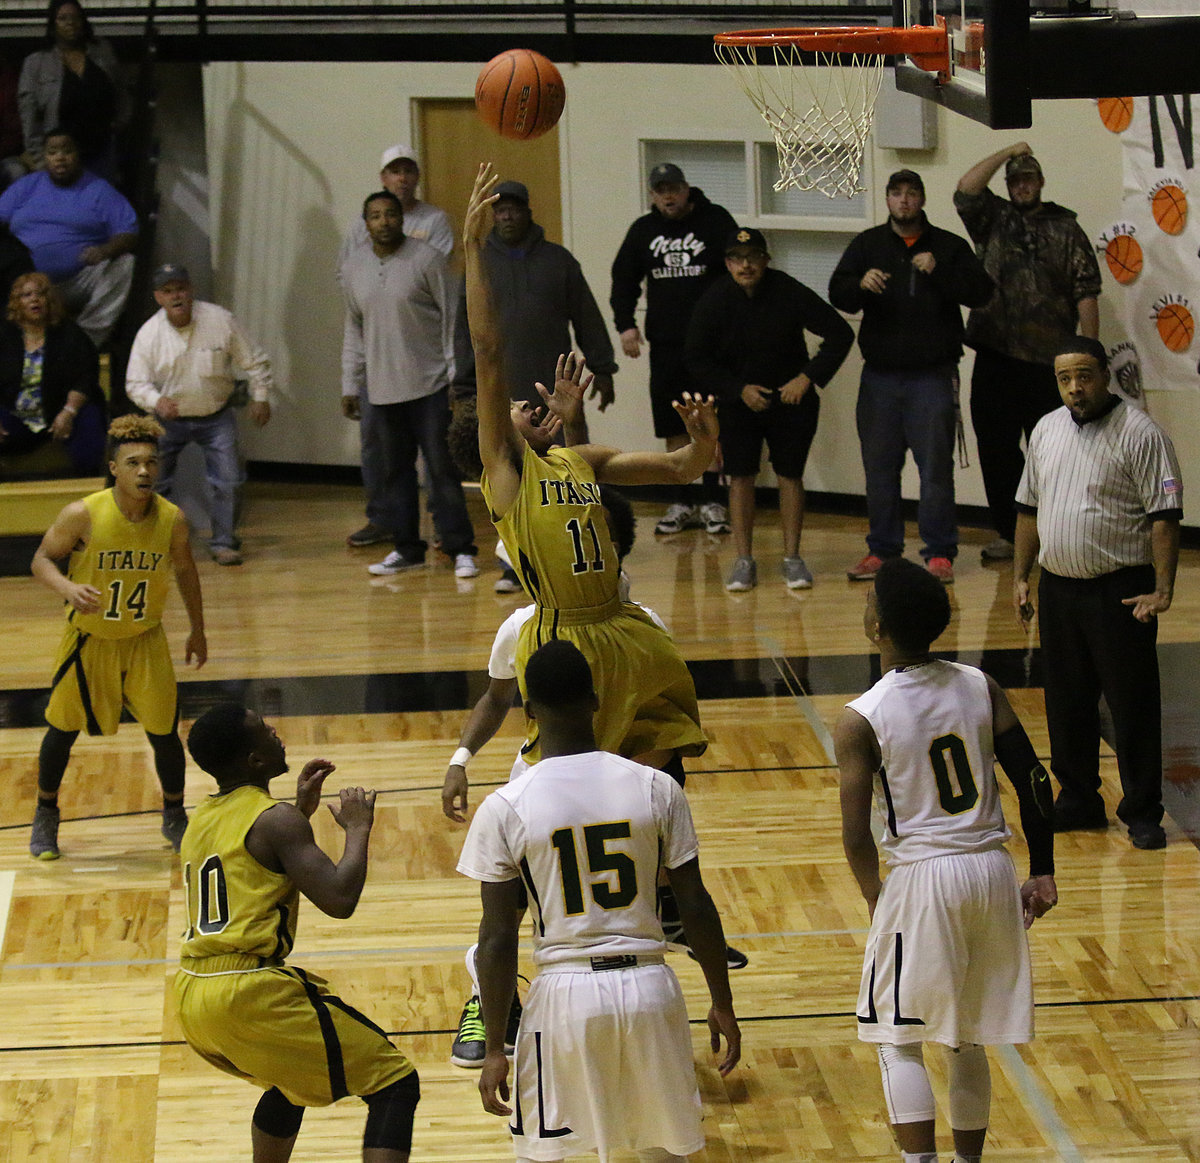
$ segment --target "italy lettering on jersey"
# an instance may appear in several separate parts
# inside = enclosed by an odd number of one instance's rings
[[[676,868],[697,856],[698,844],[686,799],[669,776],[607,752],[594,752],[543,759],[518,780],[491,793],[477,809],[461,854],[458,871],[477,880],[494,883],[520,878],[527,889],[534,926],[534,962],[541,966],[600,956],[663,954],[665,945],[657,911],[657,878],[659,867]]]
[[[299,894],[294,882],[285,874],[266,869],[246,850],[245,838],[257,818],[278,802],[260,787],[244,786],[207,798],[193,811],[181,847],[187,925],[181,950],[185,970],[203,974],[202,959],[240,955],[246,958],[245,968],[280,963],[291,950],[295,939]]]
[[[881,844],[889,866],[952,853],[979,852],[1001,847],[1011,835],[1004,821],[993,767],[992,706],[985,675],[975,668],[938,659],[915,667],[892,670],[862,696],[847,705],[868,720],[878,741],[883,762],[875,777],[875,805],[880,824]]]
[[[130,521],[119,509],[112,488],[83,498],[91,521],[87,544],[72,552],[66,575],[75,583],[92,585],[100,594],[100,611],[87,615],[71,608],[67,616],[71,624],[83,633],[108,640],[136,636],[160,624],[172,576],[170,547],[179,508],[158,495],[153,498],[142,521]]]
[[[599,485],[589,464],[572,449],[553,447],[543,457],[526,445],[522,462],[520,488],[509,510],[494,522],[516,571],[521,575],[525,588],[539,606],[564,610],[603,607],[617,598],[620,569],[602,508]],[[481,477],[481,489],[491,513],[495,513],[488,476]]]

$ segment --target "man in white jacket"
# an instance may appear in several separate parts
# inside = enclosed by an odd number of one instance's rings
[[[210,492],[211,555],[219,565],[239,565],[243,561],[234,527],[237,495],[244,478],[238,450],[236,418],[231,404],[237,378],[248,378],[251,401],[248,410],[252,421],[261,428],[270,418],[269,396],[273,385],[269,361],[265,353],[251,341],[231,313],[217,305],[195,299],[187,269],[176,263],[159,266],[153,277],[154,298],[161,309],[142,326],[134,340],[128,364],[126,393],[130,400],[159,419],[166,430],[159,447],[160,469],[157,490],[170,497],[177,457],[187,444],[195,443],[203,450],[207,485]]]

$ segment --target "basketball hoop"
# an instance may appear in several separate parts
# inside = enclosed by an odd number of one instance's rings
[[[947,78],[950,69],[948,40],[943,17],[938,17],[938,27],[821,26],[806,28],[766,29],[721,33],[714,37],[716,55],[732,74],[771,130],[777,147],[780,176],[773,189],[819,190],[831,199],[840,194],[850,198],[864,189],[858,179],[887,56],[908,56],[916,66]]]

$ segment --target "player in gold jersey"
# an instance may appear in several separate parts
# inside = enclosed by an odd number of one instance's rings
[[[251,1124],[254,1163],[288,1163],[307,1106],[322,1106],[355,1094],[369,1106],[362,1153],[365,1163],[407,1163],[420,1084],[414,1067],[377,1026],[332,993],[323,979],[284,962],[294,943],[300,893],[328,915],[344,919],[354,914],[365,880],[375,792],[345,787],[329,810],[346,835],[342,858],[336,864],[317,846],[309,820],[320,804],[322,785],[335,766],[322,758],[309,761],[298,776],[295,804],[276,801],[269,793],[269,781],[288,770],[284,746],[273,728],[244,706],[224,704],[207,711],[191,728],[187,745],[194,761],[217,781],[218,791],[195,808],[181,848],[187,922],[174,988],[182,1029],[190,1047],[215,1067],[264,1088]]]
[[[183,805],[185,756],[177,731],[177,690],[173,665],[161,620],[172,571],[191,622],[184,660],[202,667],[207,657],[200,581],[190,549],[188,524],[181,510],[152,491],[158,472],[157,441],[163,430],[153,418],[129,415],[117,418],[109,428],[112,487],[65,506],[43,538],[32,562],[33,576],[62,597],[67,607],[67,622],[56,662],[46,717],[48,728],[39,752],[38,797],[30,845],[31,855],[42,860],[58,859],[58,792],[74,741],[82,729],[90,735],[114,735],[125,706],[147,732],[163,794],[163,834],[177,851],[188,819]],[[65,575],[56,563],[70,555]]]
[[[496,176],[486,163],[477,176],[464,227],[468,317],[477,364],[478,445],[484,498],[514,566],[539,609],[522,630],[516,665],[524,699],[523,664],[537,647],[551,638],[571,639],[585,655],[594,675],[602,706],[596,721],[597,746],[655,767],[676,766],[676,778],[683,776],[677,757],[702,753],[707,744],[700,726],[694,684],[671,638],[636,607],[619,599],[618,564],[602,513],[598,484],[688,483],[700,475],[712,460],[719,432],[713,402],[687,396],[676,405],[692,443],[673,452],[627,452],[591,443],[565,448],[550,445],[555,427],[573,422],[586,384],[582,360],[572,355],[561,358],[553,393],[538,385],[547,406],[548,422],[541,425],[527,403],[513,403],[503,378],[502,337],[482,265],[481,249],[489,229]],[[524,757],[532,764],[539,758],[536,728],[531,724]]]

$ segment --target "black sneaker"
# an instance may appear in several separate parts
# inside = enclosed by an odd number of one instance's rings
[[[369,522],[365,526],[349,535],[346,539],[347,544],[352,547],[364,547],[392,540],[392,534]]]
[[[188,818],[183,804],[163,808],[161,832],[165,839],[169,842],[176,853],[180,851],[182,839],[188,824]]]
[[[1074,802],[1064,802],[1061,794],[1054,805],[1053,828],[1055,833],[1086,830],[1104,830],[1110,827],[1103,801],[1097,797],[1097,802],[1086,808],[1077,806]]]
[[[1136,848],[1144,850],[1157,850],[1166,847],[1166,837],[1165,832],[1161,825],[1148,823],[1135,823],[1129,826],[1129,836],[1131,844]]]
[[[691,959],[696,960],[695,955],[689,944],[681,922],[668,920],[663,920],[664,937],[669,950],[680,952],[686,952]],[[728,969],[733,970],[745,968],[748,964],[748,958],[745,954],[731,946],[726,945],[726,961]]]
[[[60,855],[57,843],[58,828],[60,820],[60,813],[57,807],[39,803],[36,808],[31,830],[30,853],[36,859],[46,861],[59,859]]]
[[[480,1069],[483,1065],[486,1049],[486,1038],[479,996],[473,995],[465,1004],[460,1019],[457,1035],[452,1045],[450,1059],[452,1063],[460,1067],[470,1069]]]

